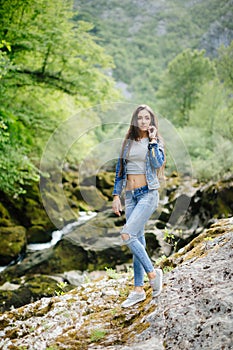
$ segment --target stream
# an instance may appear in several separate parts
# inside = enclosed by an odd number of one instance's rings
[[[73,228],[81,225],[85,222],[91,219],[95,216],[97,216],[95,212],[88,211],[90,212],[79,212],[79,216],[78,220],[68,224],[61,229],[62,230],[57,230],[52,232],[52,237],[51,241],[44,243],[38,243],[28,244],[26,248],[26,253],[45,249],[49,248],[53,246],[59,241],[60,241],[63,236],[69,233],[73,230]],[[6,266],[0,266],[0,273],[7,267],[14,264],[16,262],[12,262]],[[23,259],[21,259],[16,263],[20,263]]]

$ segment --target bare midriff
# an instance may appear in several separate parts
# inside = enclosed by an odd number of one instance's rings
[[[127,177],[126,191],[129,191],[143,186],[147,185],[146,177],[145,174],[128,174]]]

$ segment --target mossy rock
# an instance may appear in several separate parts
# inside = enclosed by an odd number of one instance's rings
[[[103,210],[106,206],[108,199],[108,198],[103,195],[95,186],[84,186],[77,188],[74,192],[74,194],[79,201],[84,201],[91,210]]]
[[[63,185],[69,183],[72,189],[73,188],[74,188],[78,186],[79,184],[79,175],[77,171],[64,171],[62,174],[62,181]]]
[[[20,287],[19,289],[12,291],[10,291],[0,290],[0,312],[3,312],[9,310],[13,306],[14,308],[18,308],[26,304],[28,304],[32,301],[32,297],[31,293],[28,289],[24,287]]]
[[[0,204],[0,218],[9,219],[10,219],[10,215],[8,211],[5,206],[1,203]]]
[[[93,186],[97,188],[101,193],[109,199],[113,198],[112,197],[112,193],[114,184],[115,177],[115,173],[111,172],[103,171],[105,172],[101,172],[96,175],[92,175],[88,177],[87,177],[82,181],[81,186],[85,186],[89,187]]]
[[[0,290],[0,313],[10,309],[12,306],[18,308],[29,303],[40,299],[43,297],[51,297],[56,295],[60,295],[71,290],[74,286],[67,284],[58,283],[54,278],[44,275],[34,275],[26,277],[15,279],[15,282],[18,283],[19,287],[17,290]]]
[[[43,226],[45,230],[49,230],[55,227],[54,226],[51,221],[46,212],[42,203],[38,183],[35,183],[30,186],[26,186],[26,194],[15,199],[15,198],[11,197],[6,194],[2,194],[4,206],[7,208],[9,214],[5,218],[9,219],[16,225],[21,225],[28,228],[33,225],[38,225]]]
[[[41,203],[31,198],[27,198],[26,197],[24,206],[25,210],[25,216],[28,220],[29,224],[28,226],[35,225],[43,226],[46,230],[50,230],[53,226],[47,214],[45,209]]]
[[[24,286],[28,288],[29,289],[34,300],[37,300],[43,297],[47,297],[56,295],[57,294],[62,294],[63,292],[67,292],[75,287],[67,284],[66,285],[65,283],[64,288],[61,283],[59,283],[53,278],[49,276],[43,275],[32,275],[34,276],[29,276],[24,279]]]
[[[112,248],[110,247],[99,251],[95,251],[89,252],[89,258],[88,269],[89,271],[104,270],[107,268],[111,268],[115,269],[116,265],[121,265],[127,263],[132,260],[132,255],[127,246],[123,244],[123,246],[114,247]]]
[[[231,215],[232,215],[233,208],[233,204],[232,200],[233,196],[233,179],[229,179],[224,181],[220,181],[215,184],[211,185],[206,191],[203,196],[203,200],[202,201],[203,203],[210,212],[215,218],[227,217]]]
[[[73,270],[78,270],[83,271],[87,269],[88,261],[88,256],[86,251],[80,246],[74,242],[72,242],[68,240],[63,240],[59,241],[54,250],[54,254],[52,258],[49,262],[50,267],[51,269],[51,265],[54,265],[54,271],[61,272],[63,272]]]
[[[16,226],[12,227],[0,227],[0,265],[4,266],[5,265],[9,264],[12,260],[16,260],[18,257],[20,253],[21,253],[25,250],[26,246],[26,231],[24,227],[20,226]]]
[[[94,227],[104,227],[105,229],[114,228],[120,227],[121,229],[125,222],[125,217],[124,212],[120,217],[115,215],[112,211],[111,209],[110,209],[103,212],[98,213],[98,215],[88,221],[88,225],[90,225]]]
[[[232,232],[233,228],[232,223],[232,218],[228,219],[222,219],[218,221],[214,224],[208,229],[204,230],[204,232],[200,234],[196,237],[184,247],[180,250],[169,257],[162,260],[159,264],[162,268],[169,266],[171,267],[175,267],[185,262],[189,261],[193,259],[198,259],[203,257],[210,252],[206,248],[207,241],[211,241],[215,238],[223,235],[229,232],[233,233]]]
[[[15,222],[14,224],[11,220],[8,219],[2,218],[0,220],[0,227],[11,227],[15,226]]]
[[[97,175],[97,182],[96,180],[97,187],[101,192],[111,200],[112,198],[112,193],[114,185],[115,175],[115,173],[109,172],[102,172]]]
[[[56,227],[61,229],[65,224],[70,222],[76,220],[78,215],[77,213],[78,211],[77,207],[76,209],[76,213],[72,210],[71,205],[68,204],[68,201],[64,202],[64,196],[59,194],[56,192],[52,192],[48,191],[45,195],[44,193],[44,199],[46,203],[46,210],[49,217],[52,221],[53,223]]]
[[[44,243],[49,242],[52,238],[52,232],[45,231],[44,227],[39,225],[34,225],[27,229],[27,242],[30,243]]]

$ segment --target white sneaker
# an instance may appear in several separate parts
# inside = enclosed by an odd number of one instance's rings
[[[146,299],[146,295],[145,291],[144,291],[140,293],[134,291],[130,293],[128,297],[121,305],[124,309],[125,308],[132,306],[137,303],[142,301]]]
[[[161,293],[162,289],[162,287],[163,273],[161,269],[155,269],[156,275],[155,279],[151,280],[150,279],[150,284],[153,290],[152,295],[152,297],[156,297]]]

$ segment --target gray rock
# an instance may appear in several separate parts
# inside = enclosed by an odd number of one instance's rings
[[[153,336],[158,337],[163,333],[163,341],[166,345],[166,349],[178,350],[182,349],[187,350],[191,349],[195,350],[204,349],[231,349],[233,342],[233,318],[231,317],[233,306],[233,290],[232,286],[233,266],[233,256],[232,252],[233,244],[233,236],[231,232],[223,236],[207,242],[205,249],[210,252],[201,259],[190,260],[183,265],[176,268],[166,276],[165,281],[166,286],[160,297],[153,302],[156,304],[156,310],[151,314],[146,317],[145,322],[150,322],[150,327],[138,336],[138,340],[143,341]]]
[[[11,291],[16,290],[21,287],[20,286],[19,284],[14,284],[9,282],[5,282],[1,287],[0,285],[0,290],[7,291]]]
[[[233,289],[232,285],[233,267],[233,219],[226,219],[218,222],[209,229],[198,239],[193,240],[183,252],[176,253],[170,260],[176,262],[180,259],[181,264],[164,275],[163,290],[159,297],[151,299],[151,290],[146,283],[145,288],[147,297],[145,301],[127,309],[122,309],[120,305],[132,287],[132,275],[128,273],[104,278],[94,283],[86,283],[68,293],[51,298],[45,298],[20,308],[3,313],[0,317],[0,347],[5,350],[13,346],[17,348],[25,346],[29,350],[44,350],[48,348],[97,350],[101,349],[116,350],[162,350],[166,349],[173,350],[231,350],[233,342],[233,320],[232,316],[233,306]]]

